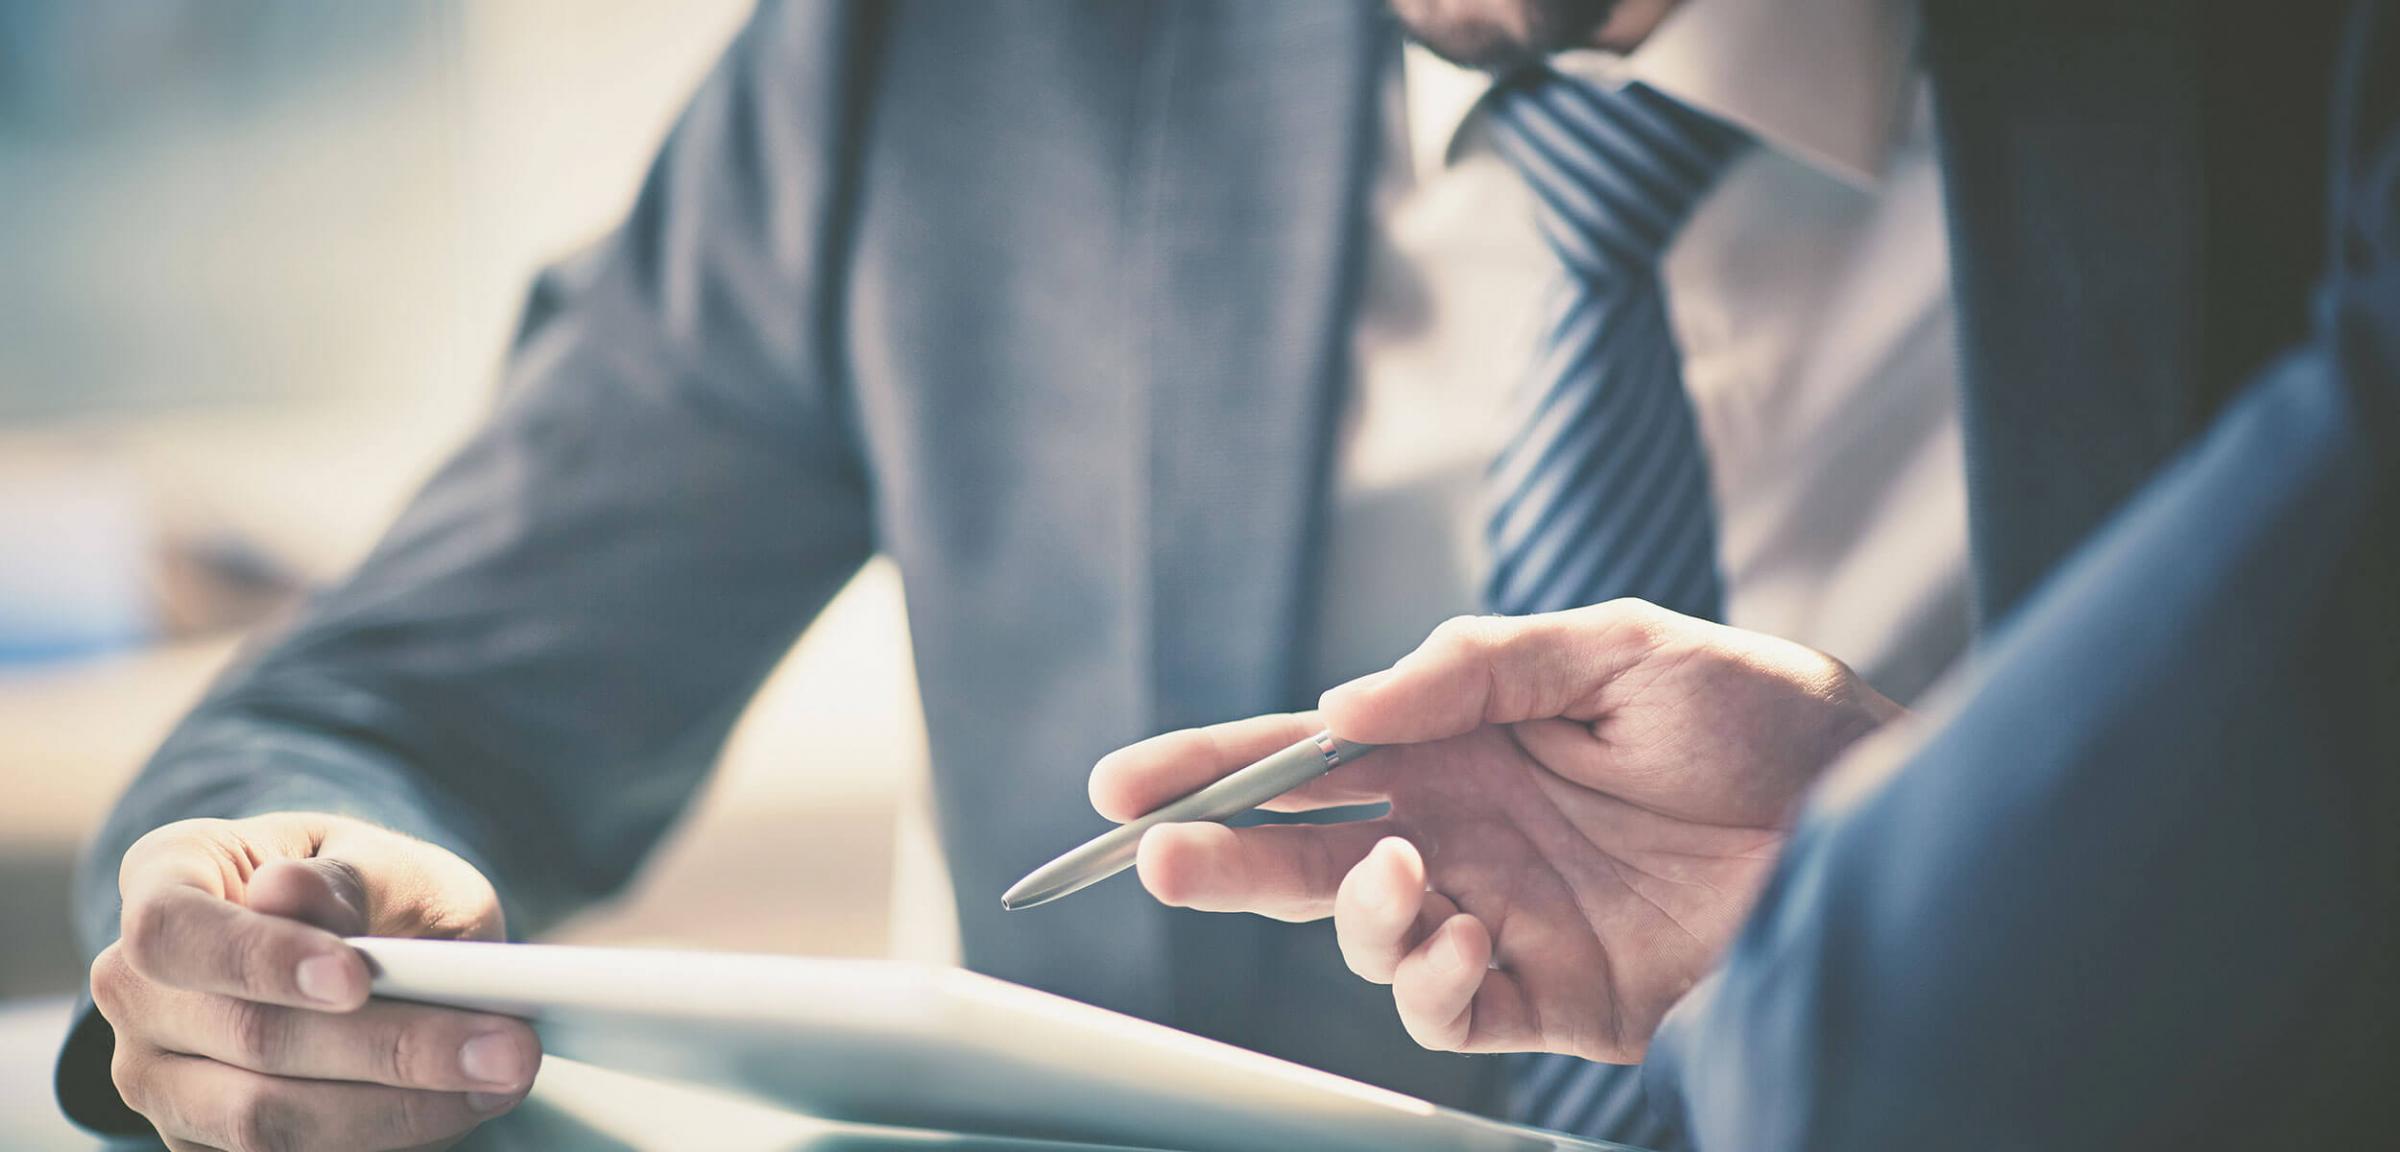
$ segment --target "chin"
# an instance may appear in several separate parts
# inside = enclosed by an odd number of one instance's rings
[[[1392,8],[1409,35],[1442,57],[1463,66],[1499,70],[1568,49],[1592,45],[1619,0],[1392,0]]]

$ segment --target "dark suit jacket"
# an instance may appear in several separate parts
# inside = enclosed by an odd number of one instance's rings
[[[1490,1103],[1491,1063],[1415,1051],[1380,991],[1347,975],[1324,928],[1162,911],[1129,884],[1107,885],[1035,916],[1003,916],[992,894],[1047,854],[1102,827],[1080,801],[1087,766],[1102,751],[1164,728],[1304,704],[1287,640],[1307,629],[1331,415],[1337,410],[1381,72],[1393,60],[1393,31],[1374,0],[1008,4],[767,4],[693,103],[617,235],[536,285],[495,415],[427,487],[360,571],[226,677],[158,753],[95,842],[79,899],[83,944],[95,952],[116,933],[113,862],[141,831],[177,818],[311,807],[358,813],[452,847],[492,875],[521,934],[621,885],[692,794],[739,704],[835,588],[878,549],[902,565],[967,962],[974,968],[1449,1102]],[[2192,100],[2198,32],[2131,2],[2094,17],[2112,40],[2060,53],[2089,106],[2015,86],[2001,62],[2046,55],[2038,37],[1957,3],[1933,11],[1927,27],[1956,195],[1978,555],[1986,609],[1998,612],[2203,420],[2210,398],[2189,383],[2238,377],[2250,346],[2219,349],[2200,302],[2260,297],[2255,315],[2298,331],[2299,293],[2200,275],[2222,252],[2201,208],[2141,239],[2091,219],[2154,218],[2212,174],[2220,122]],[[124,1123],[105,1078],[106,1027],[87,1013],[60,1065],[62,1094],[78,1117]],[[2143,50],[2154,33],[2171,44],[2114,87],[2107,44]],[[2182,145],[2126,153],[2161,117],[2180,125]],[[2037,332],[2053,362],[2018,373],[2023,332]],[[2060,309],[2058,282],[2089,288]]]
[[[1708,990],[1679,1005],[1653,1047],[1647,1080],[1703,1147],[1747,1150],[2332,1148],[2391,1147],[2400,1135],[2400,722],[2400,347],[2400,78],[2366,74],[2365,64],[2400,59],[2400,18],[2354,29],[2355,63],[2331,131],[2349,158],[2334,167],[2333,231],[2312,335],[2251,382],[2203,439],[2037,590],[1920,730],[1837,771],[1797,831],[1759,908]]]
[[[1923,26],[1952,226],[1953,274],[1960,312],[1971,540],[1978,604],[1988,622],[2006,615],[2070,551],[2211,418],[2234,388],[2307,333],[2309,292],[2323,265],[2330,87],[2346,5],[2328,0],[2269,6],[2225,0],[2039,0],[2022,3],[1925,0]]]

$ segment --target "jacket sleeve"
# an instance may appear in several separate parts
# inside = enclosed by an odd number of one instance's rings
[[[2400,1118],[2399,1053],[2400,851],[2391,830],[2400,782],[2400,615],[2391,595],[2400,579],[2400,155],[2400,78],[2381,76],[2381,116],[2357,102],[2346,125],[2382,124],[2350,174],[2315,338],[2256,379],[2201,441],[2045,585],[1921,736],[1880,738],[1828,779],[1726,963],[1670,1014],[1650,1053],[1646,1085],[1703,1149],[2342,1147],[2387,1144]]]
[[[1668,1015],[1644,1072],[1653,1101],[1704,1149],[2094,1149],[2369,1146],[2390,1138],[2355,1113],[2392,1104],[2400,860],[2392,835],[2396,657],[2390,499],[2374,500],[2324,355],[2290,360],[2177,470],[2034,598],[1953,708],[1937,709],[1919,738],[1897,731],[1868,744],[1828,778],[1726,962]]]
[[[627,221],[591,252],[542,276],[530,295],[495,412],[421,491],[358,570],[220,679],[131,785],[90,848],[77,882],[78,935],[88,958],[117,935],[116,860],[145,831],[175,820],[309,809],[352,814],[446,846],[482,868],[500,891],[511,931],[522,936],[623,883],[696,791],[739,708],[798,633],[872,551],[868,486],[844,400],[830,284],[840,260],[858,31],[848,9],[830,3],[764,7],[711,74],[654,162]],[[86,1009],[58,1070],[62,1103],[84,1123],[123,1129],[129,1120],[108,1081],[106,1025]]]

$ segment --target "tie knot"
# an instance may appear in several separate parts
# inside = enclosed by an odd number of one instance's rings
[[[1610,279],[1651,270],[1699,201],[1729,161],[1749,142],[1742,131],[1636,82],[1615,89],[1538,68],[1507,80],[1493,92],[1488,109],[1498,150],[1522,173],[1539,200],[1544,233],[1570,268],[1588,279]]]

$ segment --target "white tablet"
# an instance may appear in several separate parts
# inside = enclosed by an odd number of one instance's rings
[[[534,1020],[549,1052],[604,1067],[737,1089],[824,1119],[1200,1152],[1312,1149],[1332,1151],[1533,1152],[1616,1148],[1483,1118],[963,970],[870,961],[647,950],[376,939],[350,941],[370,960],[376,995],[517,1015]]]

